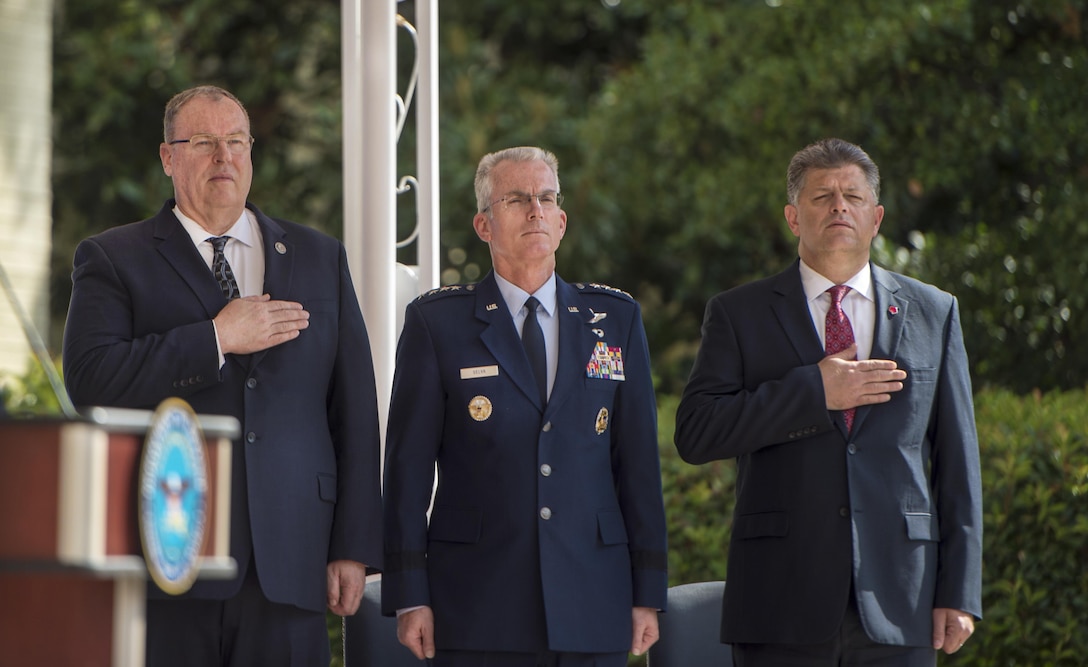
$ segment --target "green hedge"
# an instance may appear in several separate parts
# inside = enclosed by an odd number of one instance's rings
[[[1019,396],[1003,391],[981,391],[975,398],[981,452],[984,499],[984,557],[983,620],[977,626],[974,637],[957,656],[942,656],[942,664],[978,667],[1037,667],[1088,664],[1088,417],[1088,392],[1080,391]],[[720,462],[693,467],[680,460],[672,444],[676,398],[659,396],[661,453],[670,543],[670,583],[674,584],[724,578],[734,487],[734,462]]]

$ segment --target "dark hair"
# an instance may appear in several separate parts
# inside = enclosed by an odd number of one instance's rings
[[[875,201],[879,203],[880,182],[879,169],[867,153],[859,146],[837,138],[826,138],[812,144],[797,152],[790,161],[786,179],[788,203],[796,205],[798,196],[804,185],[805,177],[809,171],[820,169],[834,169],[851,165],[856,165],[861,169],[873,193]]]

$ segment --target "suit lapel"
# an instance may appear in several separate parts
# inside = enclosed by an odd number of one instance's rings
[[[269,294],[272,299],[284,300],[289,298],[293,275],[295,248],[289,241],[286,232],[282,227],[251,204],[246,205],[256,216],[261,234],[265,263],[263,288],[260,292]],[[267,355],[268,349],[251,354],[247,364],[244,359],[239,359],[245,366],[254,367]]]
[[[265,264],[264,283],[262,293],[269,293],[272,299],[287,299],[290,292],[293,275],[295,248],[289,241],[286,231],[276,222],[251,205],[246,205],[256,216],[261,234]]]
[[[872,270],[874,289],[875,310],[874,339],[870,357],[877,359],[890,359],[895,358],[909,309],[910,301],[898,294],[900,285],[893,275],[877,266],[873,265]]]
[[[522,346],[520,336],[514,325],[513,319],[491,272],[476,287],[476,299],[475,314],[486,326],[481,335],[481,340],[497,361],[503,372],[507,374],[518,388],[543,412],[543,409],[534,376]]]
[[[591,314],[576,290],[556,276],[557,304],[556,314],[559,324],[558,361],[556,377],[545,413],[546,417],[561,409],[566,400],[579,392],[580,385],[585,381],[585,369],[597,339],[588,325]]]
[[[871,263],[875,311],[873,343],[869,359],[895,359],[909,309],[910,301],[899,295],[900,285],[891,273]],[[853,428],[855,432],[861,427],[873,406],[862,406],[857,409]]]
[[[825,355],[820,345],[820,339],[814,325],[800,277],[799,262],[795,262],[790,268],[776,276],[772,281],[771,286],[776,298],[771,300],[771,306],[779,322],[803,365],[818,363]]]
[[[153,234],[157,244],[156,249],[166,261],[186,283],[200,302],[209,318],[213,318],[227,303],[213,274],[196,249],[191,238],[173,212],[175,200],[169,200],[155,217]]]

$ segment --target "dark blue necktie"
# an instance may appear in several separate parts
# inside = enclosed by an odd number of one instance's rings
[[[230,237],[225,235],[220,237],[211,237],[207,239],[213,246],[214,252],[212,266],[213,273],[219,284],[225,298],[229,301],[240,297],[240,291],[232,270],[224,255],[224,248]]]
[[[542,403],[547,403],[547,361],[544,335],[537,316],[537,308],[540,304],[535,297],[530,296],[525,303],[528,313],[524,322],[522,332],[522,342],[528,359],[535,376]]]

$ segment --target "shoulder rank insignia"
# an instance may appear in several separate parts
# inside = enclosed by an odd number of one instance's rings
[[[631,294],[623,290],[607,285],[599,283],[572,283],[580,291],[585,291],[590,290],[627,298],[629,300],[634,300]]]
[[[416,297],[417,300],[424,299],[429,299],[439,295],[462,294],[468,294],[474,291],[476,284],[456,284],[452,285],[447,285],[427,291]]]

